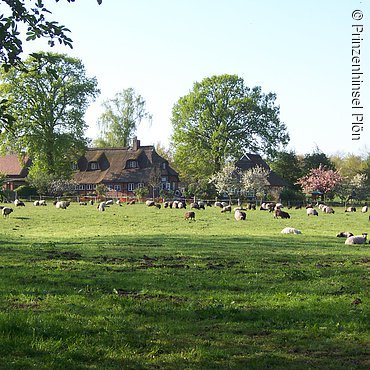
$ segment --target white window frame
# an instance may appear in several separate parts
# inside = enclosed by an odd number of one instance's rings
[[[90,164],[90,168],[91,170],[95,170],[99,169],[98,163],[96,162],[91,162]]]
[[[122,188],[120,184],[115,184],[114,186],[114,190],[117,191],[121,191]]]
[[[135,183],[128,183],[127,186],[127,190],[133,192],[135,189]]]
[[[85,185],[83,184],[79,184],[78,189],[79,190],[85,190]]]
[[[128,168],[137,168],[138,166],[138,162],[134,160],[129,160],[128,163]]]

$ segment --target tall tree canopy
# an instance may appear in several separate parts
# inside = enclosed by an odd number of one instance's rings
[[[269,162],[270,168],[281,177],[289,183],[291,187],[299,189],[297,185],[295,185],[297,181],[303,174],[301,166],[303,165],[297,156],[294,151],[284,152],[286,151],[278,152],[273,160]]]
[[[68,35],[70,30],[63,25],[58,24],[56,21],[48,19],[50,12],[40,0],[34,2],[23,0],[0,0],[1,9],[0,22],[0,63],[2,68],[7,71],[12,67],[18,66],[22,68],[26,67],[22,64],[21,57],[23,50],[23,44],[24,40],[29,41],[39,38],[43,38],[47,39],[50,46],[54,46],[55,42],[66,45],[72,48],[72,40]],[[0,129],[10,129],[15,118],[7,111],[8,105],[6,99],[0,98]],[[65,0],[69,3],[76,0]],[[97,0],[98,4],[101,4],[102,0]],[[31,7],[28,3],[33,3]]]
[[[59,176],[66,174],[70,171],[70,164],[84,149],[87,143],[84,134],[87,127],[83,117],[90,102],[95,99],[99,92],[96,79],[87,77],[81,60],[60,54],[42,53],[42,65],[39,58],[29,57],[24,63],[28,71],[11,68],[8,72],[0,71],[0,95],[5,97],[9,102],[9,111],[15,119],[12,131],[5,131],[0,134],[1,141],[0,146],[3,151],[12,151],[20,154],[25,152],[33,159],[33,165],[48,174]]]
[[[191,177],[198,177],[209,176],[221,169],[226,160],[238,159],[245,151],[249,151],[271,155],[283,145],[288,143],[289,137],[285,125],[279,121],[279,107],[275,105],[276,96],[272,93],[264,94],[259,86],[251,89],[245,85],[243,79],[235,75],[212,76],[194,84],[193,89],[189,94],[180,98],[173,108],[172,117],[173,132],[172,139],[172,144],[175,149],[175,161],[182,174]]]
[[[143,119],[148,119],[150,122],[152,117],[146,110],[145,101],[141,95],[137,94],[133,88],[128,88],[116,94],[114,98],[106,101],[102,104],[105,110],[99,119],[99,125],[101,129],[101,136],[93,143],[98,147],[126,147],[133,138],[139,125]]]
[[[328,156],[324,153],[317,147],[312,151],[314,152],[305,154],[302,160],[301,165],[302,170],[303,174],[304,175],[309,174],[310,170],[315,169],[321,166],[321,167],[325,167],[326,169],[330,169],[335,170],[335,166],[331,161]]]

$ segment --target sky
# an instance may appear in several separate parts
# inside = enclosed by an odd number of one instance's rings
[[[70,4],[62,0],[57,3],[48,1],[46,5],[53,12],[51,18],[70,28],[74,46],[72,50],[66,47],[49,48],[41,42],[27,43],[25,53],[42,49],[69,54],[82,59],[89,77],[96,77],[101,91],[99,98],[91,104],[86,114],[88,126],[87,136],[93,139],[100,133],[96,122],[103,111],[101,104],[123,90],[131,87],[145,99],[147,109],[153,116],[151,125],[145,121],[139,128],[137,134],[143,145],[160,144],[168,148],[172,131],[171,114],[173,105],[192,90],[193,84],[213,75],[235,74],[242,78],[248,87],[261,86],[264,93],[275,92],[280,110],[280,119],[287,127],[291,140],[285,150],[293,150],[298,154],[306,154],[318,149],[328,155],[352,153],[362,155],[370,152],[370,2],[365,0],[175,0],[103,0],[100,6],[96,0],[78,0]],[[352,101],[352,82],[353,77],[360,78],[356,102]],[[357,140],[352,140],[352,129],[363,128]],[[352,63],[359,64],[357,75],[352,72]],[[353,49],[360,54],[353,63]],[[361,127],[355,119],[362,120]]]

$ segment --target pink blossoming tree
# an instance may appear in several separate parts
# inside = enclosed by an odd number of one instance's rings
[[[309,174],[303,177],[299,178],[297,182],[302,188],[305,193],[309,194],[315,191],[318,191],[322,193],[324,198],[327,193],[335,189],[336,186],[340,184],[343,179],[338,171],[330,170],[325,169],[324,166],[320,165],[319,168],[313,169],[310,170]]]

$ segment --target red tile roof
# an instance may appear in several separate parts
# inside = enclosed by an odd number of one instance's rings
[[[29,157],[25,157],[20,161],[17,155],[6,155],[1,157],[0,158],[0,172],[6,174],[8,177],[13,176],[27,176],[27,168],[25,167],[29,167],[30,163]]]

